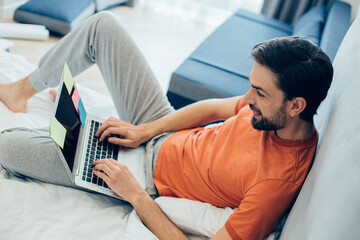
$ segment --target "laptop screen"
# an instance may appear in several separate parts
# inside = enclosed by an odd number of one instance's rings
[[[71,96],[68,92],[66,88],[65,84],[62,84],[62,88],[58,94],[60,94],[56,111],[55,116],[58,121],[65,127],[66,131],[66,135],[63,148],[60,148],[68,164],[70,169],[73,170],[73,168],[75,157],[78,139],[80,130],[81,123],[77,112],[72,101]]]

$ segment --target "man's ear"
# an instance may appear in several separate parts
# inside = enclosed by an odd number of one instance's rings
[[[293,117],[300,115],[300,113],[304,111],[306,107],[306,100],[302,97],[297,97],[292,100],[291,101],[291,107],[289,113],[290,116]]]

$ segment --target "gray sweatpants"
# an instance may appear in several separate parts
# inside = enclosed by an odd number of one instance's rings
[[[113,100],[120,119],[133,124],[139,124],[157,119],[174,111],[151,70],[141,53],[124,29],[116,16],[109,12],[101,12],[88,19],[79,27],[65,36],[50,50],[42,57],[36,70],[30,74],[29,81],[38,92],[50,87],[58,86],[64,64],[66,61],[73,76],[77,75],[91,66],[97,64]],[[33,130],[16,128],[7,130],[0,134],[0,164],[9,171],[19,176],[25,176],[51,183],[72,187],[76,187],[70,180],[58,154],[54,144],[46,129]],[[169,134],[156,137],[146,144],[146,189],[149,194],[155,194],[156,192],[152,179],[154,164],[153,160],[156,156],[161,144]]]

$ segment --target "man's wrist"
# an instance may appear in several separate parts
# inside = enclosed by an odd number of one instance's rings
[[[152,138],[157,135],[162,133],[159,127],[154,124],[153,122],[149,122],[141,125],[141,127],[145,130],[143,130],[146,137],[146,141],[150,140]]]
[[[144,201],[148,200],[152,200],[150,196],[142,189],[141,190],[139,189],[140,190],[135,192],[131,197],[131,199],[128,199],[129,203],[136,209],[139,207],[137,206],[141,206]]]

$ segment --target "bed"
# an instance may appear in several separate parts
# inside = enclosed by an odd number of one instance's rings
[[[130,204],[114,198],[95,193],[91,193],[65,187],[50,184],[27,178],[19,178],[6,171],[0,166],[0,239],[93,239],[157,239],[142,223]],[[209,239],[217,230],[223,226],[228,217],[234,210],[230,208],[218,208],[209,204],[184,199],[160,197],[155,200],[170,219],[192,239]],[[8,128],[17,127],[36,128],[45,127],[49,125],[53,104],[52,98],[48,91],[42,91],[29,100],[27,113],[12,113],[0,101],[0,132]],[[0,51],[0,84],[15,81],[25,76],[36,67],[21,56]],[[77,82],[77,86],[87,111],[98,114],[105,118],[117,115],[110,98],[86,87]],[[273,233],[266,239],[270,240],[276,239],[277,233]]]

